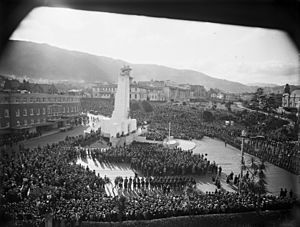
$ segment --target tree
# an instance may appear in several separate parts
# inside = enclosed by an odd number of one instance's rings
[[[143,108],[146,113],[151,112],[153,111],[153,107],[152,106],[149,102],[144,100],[144,102],[143,100],[141,104]]]
[[[286,84],[284,88],[284,93],[286,93],[290,94],[290,88],[289,84]]]
[[[234,104],[230,101],[229,101],[225,103],[225,106],[230,113],[231,111],[231,105]]]
[[[251,100],[252,106],[256,107],[260,106],[258,105],[263,103],[264,92],[263,88],[258,88],[254,94]]]
[[[130,110],[132,111],[136,111],[140,110],[140,107],[138,103],[139,102],[133,101],[130,103]]]
[[[266,99],[266,107],[269,109],[274,109],[278,108],[281,104],[281,94],[278,98],[278,96],[274,94],[270,94]]]

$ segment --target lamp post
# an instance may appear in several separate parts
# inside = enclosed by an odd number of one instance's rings
[[[299,156],[300,148],[300,100],[298,103],[298,110],[296,116],[297,117],[296,122],[296,126],[295,124],[297,131],[297,142],[298,150],[298,154]],[[300,172],[300,166],[298,169],[299,163],[297,167],[296,165],[296,168],[298,172],[297,171],[298,175],[299,181],[300,183],[300,175],[299,170]]]
[[[171,126],[171,122],[169,122],[169,126],[168,137],[169,142],[170,140],[170,134]]]
[[[241,150],[241,171],[240,175],[239,188],[239,193],[241,193],[241,187],[243,175],[244,161],[244,140],[247,135],[247,132],[244,130],[242,130],[241,139],[242,137]]]

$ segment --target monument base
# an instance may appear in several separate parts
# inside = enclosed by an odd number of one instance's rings
[[[131,133],[131,134],[124,136],[117,138],[119,137],[110,137],[110,142],[112,147],[124,147],[125,145],[129,145],[134,141],[136,137],[136,133]]]

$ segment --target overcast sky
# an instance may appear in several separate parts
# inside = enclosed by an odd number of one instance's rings
[[[146,63],[163,65],[180,69],[193,69],[207,74],[214,77],[245,83],[252,83],[299,84],[300,76],[299,55],[297,49],[285,33],[275,30],[226,25],[203,22],[196,22],[168,19],[95,12],[57,8],[41,7],[32,11],[22,22],[11,38],[15,40],[24,40],[48,44],[67,49],[120,59],[133,63]]]

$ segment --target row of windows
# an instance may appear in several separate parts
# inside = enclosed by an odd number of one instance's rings
[[[112,87],[114,88],[108,87],[109,88],[105,87],[103,88],[94,88],[96,92],[97,91],[116,91],[117,88]]]
[[[44,98],[36,97],[29,97],[31,98],[23,97],[16,97],[15,99],[16,103],[24,103],[31,102],[29,103],[40,102],[70,102],[77,101],[77,98],[69,97],[47,97],[49,98],[43,97]]]
[[[28,122],[25,118],[23,122],[18,121],[16,122],[16,126],[19,127],[24,126],[37,124],[44,123],[46,122],[46,118],[42,118],[44,119],[37,119],[36,121],[33,119],[32,119],[29,121]]]
[[[10,126],[10,122],[5,122],[7,123],[3,126],[2,126],[0,122],[0,128],[9,128]]]
[[[106,97],[104,98],[108,97],[108,98],[112,96],[112,94],[99,94],[95,93],[95,97],[104,97],[102,98]]]
[[[27,114],[27,110],[28,109],[24,108],[22,114],[22,116],[27,116],[28,112]],[[29,115],[32,116],[34,115],[34,109],[32,108],[28,111],[30,112]],[[16,117],[20,117],[20,109],[17,109],[16,113]],[[37,109],[36,114],[38,117],[41,113],[40,109],[38,107]],[[46,108],[42,108],[42,115],[45,115],[46,113]]]
[[[29,114],[28,111],[25,107],[22,112],[22,116],[26,116],[30,115],[31,116],[36,115],[38,116],[42,114],[42,115],[46,115],[46,109],[45,107],[43,108],[36,108],[36,110],[34,114],[34,109],[32,108],[29,109]],[[71,106],[70,108],[68,107],[62,107],[62,113],[77,112],[79,111],[79,106]],[[5,109],[4,112],[4,117],[9,119],[10,115],[9,109]],[[16,113],[16,117],[20,117],[21,114],[20,109],[17,109],[15,115]],[[50,108],[48,108],[48,114],[52,114],[52,112],[55,112]]]

